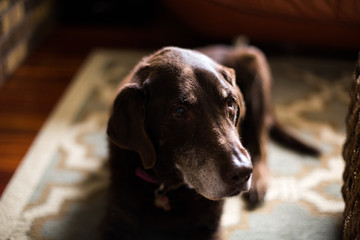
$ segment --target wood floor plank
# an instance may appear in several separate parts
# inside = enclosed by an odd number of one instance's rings
[[[35,50],[13,75],[0,87],[0,196],[4,190],[37,134],[65,90],[74,75],[86,56],[86,49],[81,53],[70,53],[71,49],[61,43],[61,39],[55,30],[43,43],[39,48]]]

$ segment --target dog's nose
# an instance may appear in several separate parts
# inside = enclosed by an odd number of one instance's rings
[[[247,182],[251,176],[253,170],[252,166],[251,161],[248,157],[242,154],[237,154],[232,156],[232,160],[231,163],[227,167],[223,168],[222,176],[223,180],[226,184],[233,185],[241,185]]]

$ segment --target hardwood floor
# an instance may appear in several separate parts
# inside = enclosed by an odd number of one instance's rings
[[[7,80],[0,88],[0,194],[2,193],[17,167],[21,161],[42,125],[60,97],[83,60],[85,55],[77,53],[71,55],[68,51],[64,51],[63,45],[58,48],[51,48],[54,43],[51,39],[46,44],[35,51],[22,65],[11,78]]]

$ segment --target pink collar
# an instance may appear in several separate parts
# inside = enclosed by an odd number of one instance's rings
[[[142,179],[150,183],[156,184],[160,184],[156,178],[152,175],[147,172],[143,169],[141,168],[137,168],[136,171],[136,176],[137,176]]]
[[[154,205],[159,208],[163,209],[165,211],[170,211],[171,209],[171,207],[169,199],[166,195],[166,188],[164,184],[160,184],[158,180],[152,175],[147,172],[143,169],[141,168],[137,168],[136,171],[136,176],[146,181],[147,182],[160,185],[155,191],[154,194]]]

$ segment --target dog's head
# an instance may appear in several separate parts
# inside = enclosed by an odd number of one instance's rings
[[[146,169],[153,168],[158,178],[166,184],[184,182],[206,198],[215,200],[239,194],[240,192],[249,190],[252,170],[252,166],[249,154],[241,143],[239,135],[239,123],[245,114],[245,108],[240,90],[236,85],[234,71],[216,63],[205,55],[194,51],[171,47],[167,47],[144,59],[135,69],[131,77],[131,81],[121,89],[115,100],[112,115],[108,124],[108,135],[115,144],[122,148],[138,152]]]

